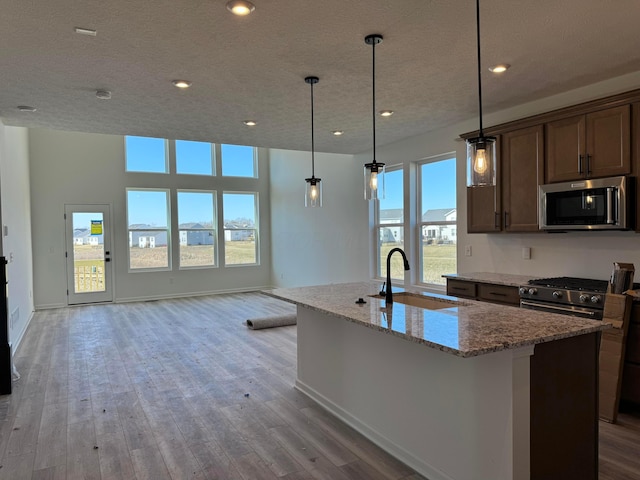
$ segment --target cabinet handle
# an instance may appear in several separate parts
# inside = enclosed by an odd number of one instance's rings
[[[452,290],[463,291],[467,291],[468,289],[464,287],[457,287],[454,286],[450,287]]]
[[[582,164],[583,166],[583,155],[580,154],[578,157],[578,173],[581,174],[583,173]]]
[[[494,226],[497,230],[499,227],[499,219],[500,215],[499,212],[494,212]]]
[[[498,296],[506,297],[507,295],[508,294],[497,292],[489,292],[488,291],[489,295]]]
[[[586,171],[588,177],[591,173],[591,159],[592,155],[588,154],[586,156]]]
[[[508,216],[510,214],[506,211],[504,211],[504,226],[505,228],[509,226],[508,220]]]

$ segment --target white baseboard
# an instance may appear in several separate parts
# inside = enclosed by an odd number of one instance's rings
[[[412,454],[391,441],[376,430],[370,427],[329,399],[301,381],[296,378],[295,388],[302,393],[306,395],[317,403],[323,408],[360,433],[391,455],[420,474],[431,480],[456,480],[441,471],[426,463]]]

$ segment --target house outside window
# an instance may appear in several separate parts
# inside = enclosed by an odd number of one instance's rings
[[[457,273],[456,249],[457,241],[456,176],[455,178],[456,162],[455,155],[446,155],[419,164],[419,215],[418,223],[419,227],[419,251],[420,271],[419,282],[427,284],[445,285],[443,274]]]
[[[386,261],[388,253],[395,247],[404,248],[404,207],[403,170],[402,166],[391,166],[385,173],[385,198],[376,202],[374,235],[377,248],[376,263],[377,277],[386,278]],[[391,278],[404,281],[404,269],[402,257],[396,254],[391,259]]]
[[[259,263],[259,244],[257,215],[258,209],[258,192],[223,192],[223,201],[225,266],[246,265],[255,265]]]
[[[216,266],[217,249],[215,211],[215,192],[178,190],[177,194],[180,262],[180,268],[197,267],[209,267]]]
[[[170,231],[169,226],[170,222],[169,191],[165,189],[127,189],[127,215],[129,254],[129,270],[165,270],[170,269]]]

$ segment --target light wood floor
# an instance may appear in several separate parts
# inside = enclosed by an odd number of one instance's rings
[[[293,388],[296,365],[296,326],[251,332],[242,323],[245,319],[262,315],[294,312],[294,306],[255,293],[214,296],[130,304],[91,306],[37,312],[14,360],[22,378],[14,383],[13,395],[0,397],[0,479],[128,479],[150,480],[221,479],[228,480],[297,479],[363,480],[396,479],[416,480],[422,478],[322,410]],[[640,479],[640,416],[620,415],[618,425],[601,424],[601,480]]]

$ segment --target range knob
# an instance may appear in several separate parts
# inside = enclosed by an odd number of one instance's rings
[[[535,288],[530,288],[528,291],[528,292],[530,295],[534,295],[537,294],[537,289]]]
[[[561,291],[554,291],[552,294],[552,296],[556,299],[561,299],[563,295]]]
[[[596,304],[600,303],[601,299],[602,298],[598,295],[593,295],[591,298],[591,303]]]
[[[589,295],[585,294],[581,294],[579,298],[579,299],[581,303],[585,303],[589,301],[590,301],[590,299]]]
[[[519,292],[522,296],[523,295],[527,294],[528,290],[526,287],[521,287],[519,288]]]

